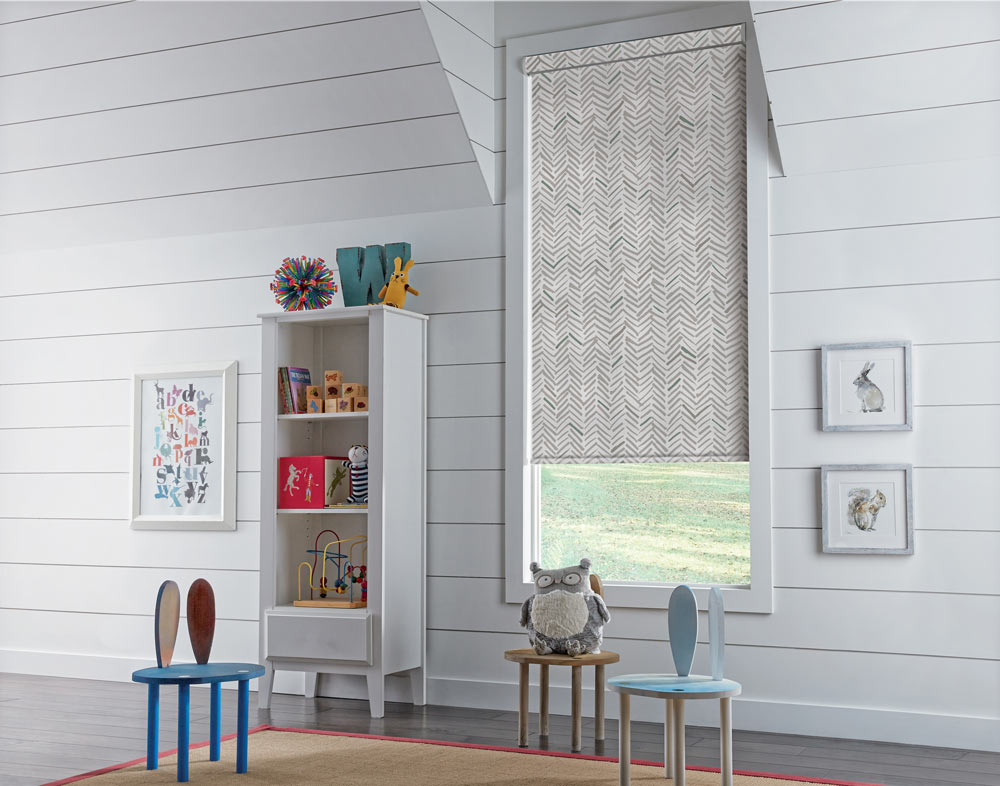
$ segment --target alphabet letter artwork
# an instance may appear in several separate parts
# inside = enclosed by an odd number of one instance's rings
[[[143,379],[141,391],[141,422],[140,493],[142,514],[177,516],[211,516],[220,514],[222,503],[221,457],[223,446],[223,396],[222,379],[218,376],[202,376],[193,378]]]

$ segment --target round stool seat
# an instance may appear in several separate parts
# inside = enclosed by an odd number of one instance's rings
[[[503,657],[510,662],[544,665],[577,666],[588,666],[607,665],[619,662],[620,658],[619,654],[611,651],[603,651],[599,653],[589,653],[574,657],[563,653],[556,653],[545,655],[538,655],[533,648],[506,650]]]
[[[735,681],[727,679],[713,680],[710,676],[692,675],[683,677],[671,674],[628,674],[611,678],[608,683],[613,691],[655,698],[669,698],[675,694],[677,698],[690,699],[715,699],[728,698],[739,695],[742,689],[741,684]]]

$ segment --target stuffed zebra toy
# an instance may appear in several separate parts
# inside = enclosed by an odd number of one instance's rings
[[[344,466],[350,469],[350,493],[346,501],[350,504],[368,504],[368,450],[366,445],[353,445],[348,452],[348,460],[343,462]]]

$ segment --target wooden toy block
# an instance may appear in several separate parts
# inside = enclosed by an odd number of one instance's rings
[[[319,414],[323,412],[323,401],[318,398],[311,398],[307,400],[307,414]]]
[[[326,385],[340,385],[343,381],[343,375],[341,371],[337,370],[327,370],[324,374],[324,381]]]
[[[368,396],[361,396],[354,399],[354,411],[368,411],[369,408],[368,403]]]
[[[341,397],[350,397],[367,396],[367,386],[356,383],[343,382],[341,389]]]
[[[324,411],[327,413],[336,413],[338,410],[338,405],[339,397],[333,397],[325,399],[325,404]]]
[[[326,391],[326,399],[341,398],[341,384],[329,384],[329,383],[325,385]]]
[[[314,399],[322,399],[321,390],[320,386],[314,385],[310,385],[306,387],[306,396],[307,400]]]
[[[354,401],[353,397],[343,397],[338,400],[338,412],[349,412],[353,411],[353,407]]]

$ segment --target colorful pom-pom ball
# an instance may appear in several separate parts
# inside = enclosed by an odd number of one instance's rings
[[[327,268],[323,258],[297,257],[284,259],[282,265],[275,273],[275,279],[270,285],[270,290],[274,293],[276,302],[286,311],[292,311],[322,309],[330,304],[338,289],[338,285],[332,272]]]

